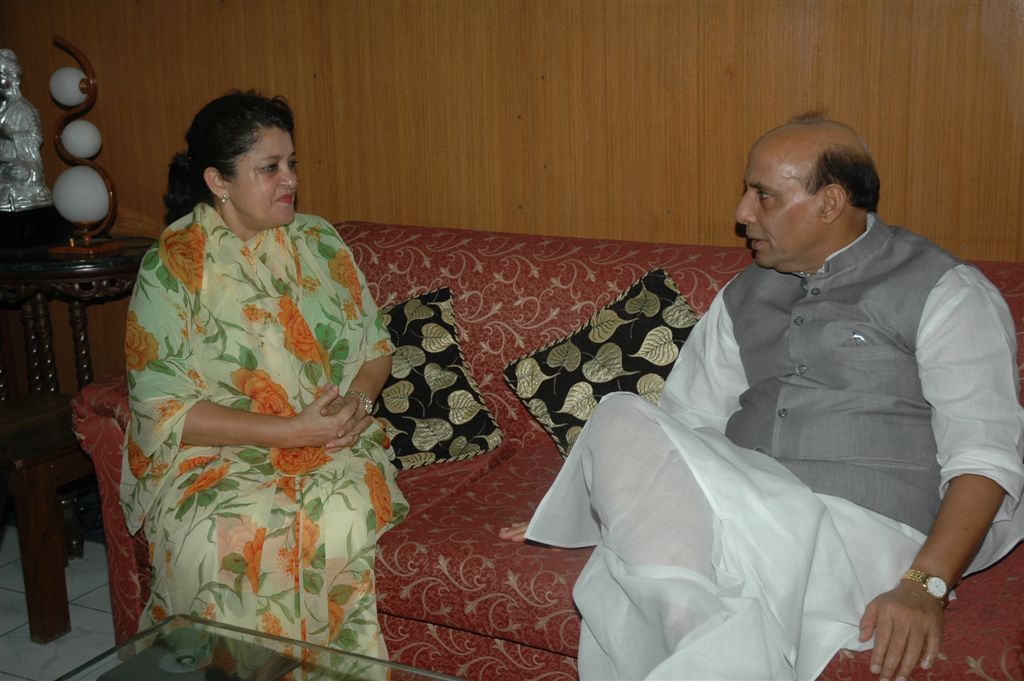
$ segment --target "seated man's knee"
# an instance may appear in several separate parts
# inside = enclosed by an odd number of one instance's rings
[[[637,395],[625,393],[617,393],[603,399],[594,410],[588,420],[587,429],[592,432],[592,436],[600,437],[604,440],[628,439],[630,435],[640,429],[646,429],[657,425],[650,413],[651,404]]]

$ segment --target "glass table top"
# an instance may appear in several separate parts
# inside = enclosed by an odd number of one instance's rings
[[[61,677],[58,681],[275,681],[281,678],[290,681],[461,681],[454,677],[355,654],[177,614],[167,619]]]

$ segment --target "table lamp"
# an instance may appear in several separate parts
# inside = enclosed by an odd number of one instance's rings
[[[77,120],[91,109],[97,98],[97,84],[91,63],[79,50],[59,36],[55,36],[54,44],[75,58],[81,68],[63,67],[56,70],[49,81],[50,94],[57,103],[68,110],[58,118],[55,126],[54,143],[57,153],[70,167],[59,175],[53,186],[54,205],[58,213],[74,225],[73,235],[68,244],[50,247],[49,251],[52,255],[79,257],[119,251],[123,247],[122,243],[104,236],[114,223],[117,205],[115,189],[107,172],[92,159],[98,154],[102,145],[102,137],[98,128],[87,120]]]

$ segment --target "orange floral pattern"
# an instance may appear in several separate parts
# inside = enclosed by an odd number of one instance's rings
[[[261,630],[266,633],[278,636],[283,636],[284,632],[282,624],[279,618],[269,611],[264,613],[261,618],[262,622]]]
[[[296,493],[296,477],[281,477],[276,481],[277,489],[287,497],[290,501],[294,502],[297,500]]]
[[[182,402],[175,398],[171,398],[154,403],[158,415],[158,419],[154,428],[161,429],[176,415],[182,410],[184,406]]]
[[[208,456],[200,456],[187,459],[181,462],[178,467],[178,471],[181,475],[191,470],[201,467],[210,462],[218,459],[218,455],[210,455]]]
[[[191,217],[172,224],[142,262],[131,302],[126,352],[129,359],[130,422],[121,480],[121,496],[129,529],[144,528],[154,557],[150,598],[141,618],[140,628],[178,612],[374,656],[385,654],[376,622],[376,594],[363,588],[375,565],[373,513],[399,520],[408,510],[381,442],[381,427],[374,422],[350,449],[327,452],[323,446],[271,447],[261,443],[218,447],[184,442],[183,416],[200,400],[265,416],[294,418],[332,385],[345,391],[363,362],[392,352],[390,340],[348,250],[328,223],[306,216],[241,243],[208,206],[199,205]],[[375,467],[373,499],[364,480],[367,461]],[[331,258],[348,285],[341,285],[329,272]]]
[[[364,465],[365,470],[364,481],[369,490],[371,502],[376,515],[376,528],[378,532],[394,518],[391,491],[381,470],[374,464],[368,461]]]
[[[163,233],[159,241],[159,250],[160,258],[167,270],[191,293],[197,292],[202,284],[203,276],[203,262],[206,240],[206,236],[202,226],[198,223],[193,223],[188,229],[174,231],[168,230]]]
[[[283,328],[285,348],[302,361],[317,361],[326,365],[324,350],[311,331],[305,319],[293,300],[286,296],[280,299],[279,304],[280,308],[277,317]]]
[[[243,557],[246,562],[246,569],[245,573],[254,592],[258,592],[260,568],[264,542],[267,532],[266,528],[259,528],[255,536],[252,541],[246,543],[243,548]]]
[[[136,371],[141,371],[152,361],[157,360],[159,344],[156,337],[139,324],[137,314],[133,311],[129,311],[127,318],[125,345],[126,365],[129,370]]]
[[[290,576],[292,580],[292,586],[297,590],[299,587],[299,549],[298,545],[293,543],[289,546],[283,546],[278,549],[278,559],[280,567],[280,571],[284,574]]]
[[[150,465],[150,460],[135,441],[129,436],[127,443],[127,461],[131,474],[137,479],[142,479]]]
[[[332,641],[337,638],[345,618],[345,611],[342,605],[333,600],[328,601],[329,629],[328,640]]]
[[[193,369],[189,369],[186,373],[188,377],[196,387],[198,389],[205,392],[208,388],[206,383],[202,376],[198,372]]]
[[[302,290],[307,293],[316,293],[320,288],[320,282],[316,278],[307,276],[300,278]]]
[[[294,539],[299,548],[302,564],[305,568],[311,565],[313,558],[317,551],[317,545],[319,538],[319,527],[309,517],[305,512],[301,511],[296,514],[295,523],[293,527]]]
[[[302,447],[300,448],[272,448],[270,454],[270,460],[277,471],[284,475],[301,475],[309,473],[328,463],[332,460],[323,447]]]
[[[226,463],[218,467],[205,471],[198,476],[196,480],[187,487],[178,501],[178,506],[185,502],[190,496],[203,490],[212,488],[216,485],[227,475],[230,470],[230,463]]]
[[[247,304],[242,307],[243,314],[247,320],[257,324],[265,324],[270,322],[273,318],[271,313],[253,304]]]
[[[360,285],[356,267],[350,253],[346,250],[339,249],[329,263],[329,270],[333,279],[347,289],[353,301],[358,308],[362,309],[362,289]]]
[[[231,373],[231,381],[237,389],[252,400],[252,411],[259,414],[268,414],[282,416],[293,416],[295,412],[283,387],[273,381],[266,371],[260,370],[239,369]]]

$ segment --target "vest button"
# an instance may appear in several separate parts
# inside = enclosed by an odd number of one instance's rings
[[[786,417],[788,414],[788,410],[785,408],[781,408],[777,411],[777,415],[780,417]]]
[[[821,290],[818,288],[812,288],[810,292],[812,296],[817,296],[821,294]]]
[[[793,324],[797,326],[801,326],[804,321],[804,320],[802,316],[798,316],[793,319]]]
[[[801,364],[796,366],[796,372],[801,375],[805,374],[805,373],[807,369],[806,365]]]

